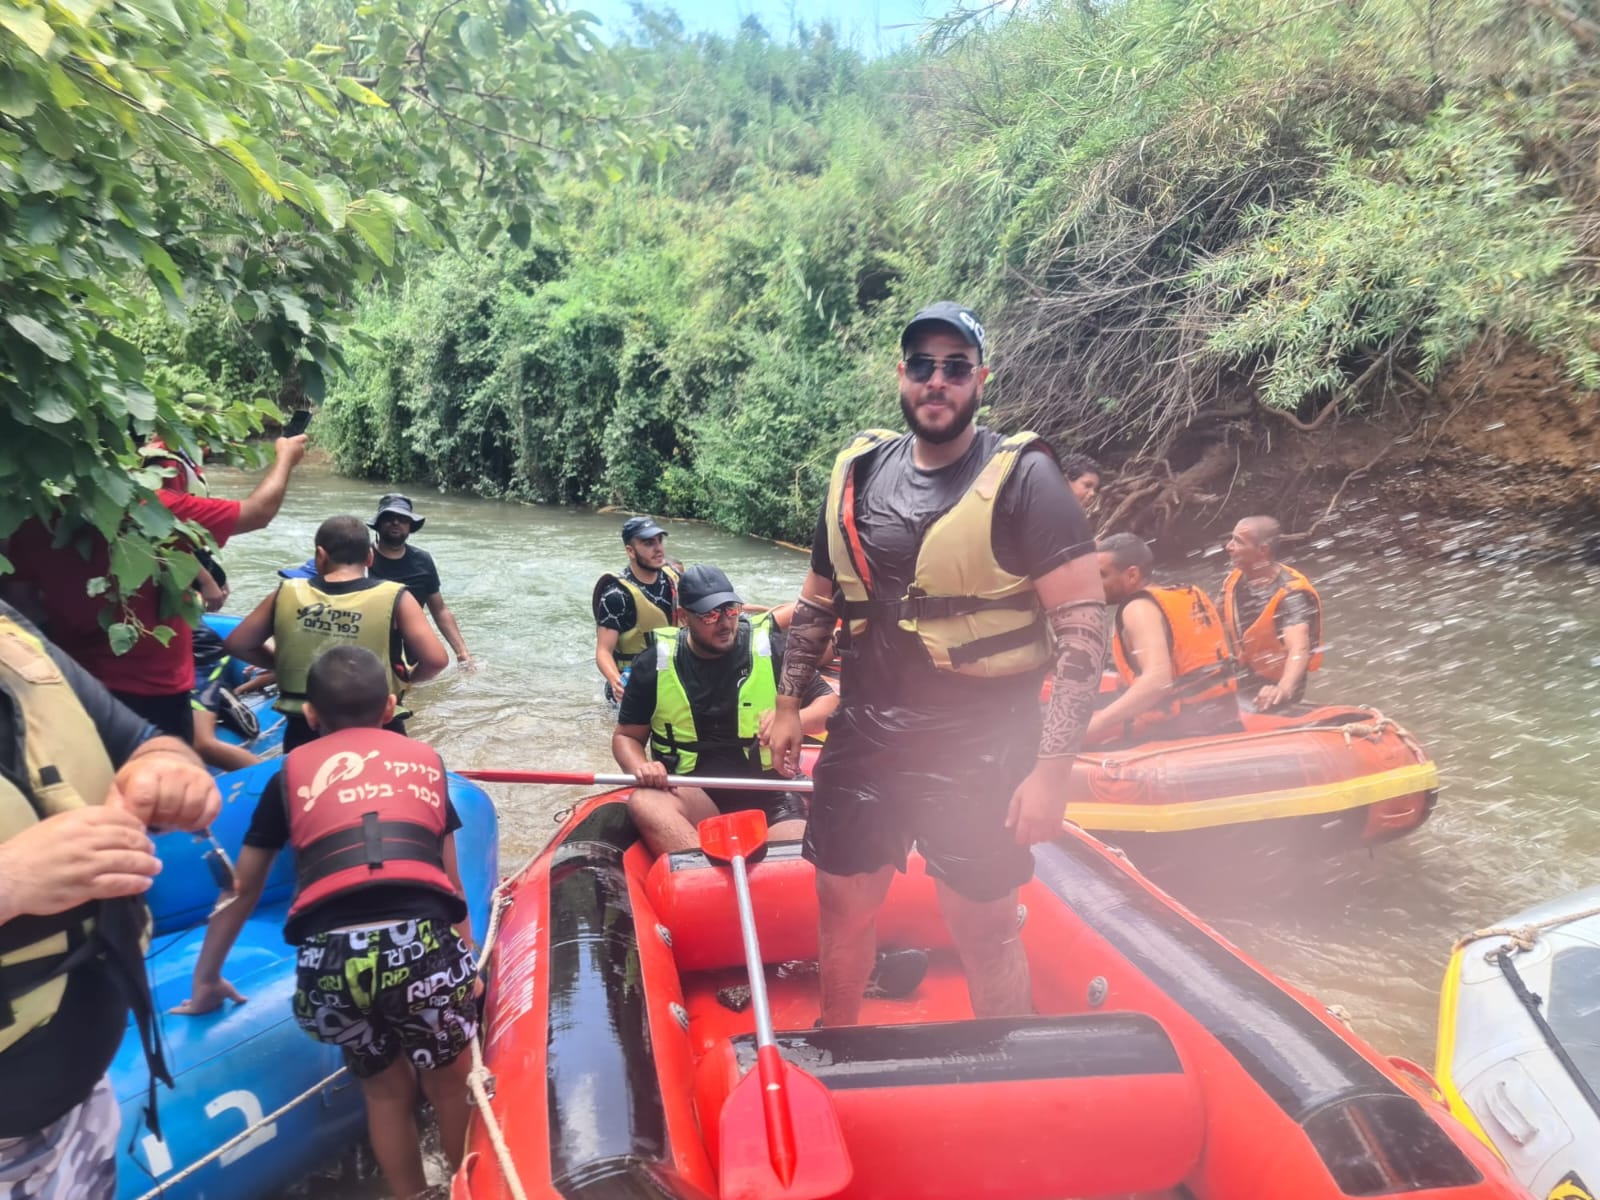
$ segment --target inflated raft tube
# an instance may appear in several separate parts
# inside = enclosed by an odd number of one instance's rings
[[[947,1200],[1037,1200],[1136,1192],[1209,1199],[1289,1195],[1304,1200],[1380,1195],[1466,1200],[1521,1195],[1491,1152],[1316,1005],[1271,978],[1085,835],[1035,849],[1039,877],[1022,892],[1037,1017],[973,1020],[932,885],[917,859],[894,883],[878,924],[880,943],[929,948],[930,975],[907,1001],[868,1001],[862,1027],[814,1030],[816,983],[802,968],[817,953],[814,875],[793,845],[772,845],[750,877],[781,1050],[829,1087],[855,1170],[846,1198],[913,1196]],[[651,862],[617,793],[581,804],[554,843],[509,885],[489,997],[486,1063],[495,1080],[490,1110],[510,1153],[502,1160],[481,1117],[475,1117],[454,1200],[501,1200],[513,1171],[530,1197],[715,1197],[719,1106],[751,1062],[750,1013],[738,1006],[739,940],[728,874],[693,852]]]
[[[294,884],[292,852],[280,853],[262,901],[245,925],[225,967],[225,975],[249,1000],[198,1018],[164,1014],[189,996],[193,970],[218,889],[202,857],[210,843],[187,833],[166,833],[155,840],[164,867],[148,896],[156,928],[146,957],[175,1089],[157,1088],[162,1138],[155,1138],[143,1120],[149,1072],[131,1024],[110,1074],[124,1120],[119,1142],[118,1199],[165,1196],[178,1200],[268,1200],[346,1150],[365,1132],[360,1088],[342,1068],[340,1051],[308,1037],[294,1020],[295,949],[283,941],[282,930]],[[452,776],[449,793],[463,824],[456,837],[459,864],[477,939],[483,939],[498,873],[497,822],[493,803],[478,786]],[[235,856],[262,788],[282,764],[265,763],[220,779],[225,803],[212,834]],[[193,1165],[241,1134],[248,1135],[197,1171]],[[265,1118],[301,1097],[300,1102],[270,1121]]]

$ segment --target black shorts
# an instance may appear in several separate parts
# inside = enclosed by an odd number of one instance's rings
[[[1014,790],[1033,768],[1037,756],[1039,713],[1031,704],[1000,721],[985,713],[981,738],[884,730],[869,707],[841,708],[829,723],[828,738],[817,766],[803,854],[823,872],[840,875],[871,873],[889,865],[903,871],[913,843],[926,860],[928,872],[973,902],[998,900],[1033,877],[1031,850],[1017,844],[1005,821]]]
[[[778,791],[703,788],[721,814],[756,809],[764,810],[769,829],[783,821],[806,820],[808,815],[806,802],[799,793],[791,791]]]

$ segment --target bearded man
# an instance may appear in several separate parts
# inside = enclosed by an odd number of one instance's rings
[[[988,375],[985,330],[970,308],[945,300],[919,311],[902,333],[898,381],[907,434],[869,430],[840,452],[814,538],[810,570],[793,614],[770,740],[775,767],[786,774],[798,769],[802,702],[839,618],[846,627],[840,702],[818,764],[803,852],[817,867],[823,1025],[854,1024],[874,962],[876,918],[896,869],[904,870],[913,842],[927,863],[966,973],[973,1010],[980,1017],[1032,1011],[1028,965],[1017,930],[1017,891],[1034,873],[1030,845],[1061,834],[1073,761],[1093,711],[1105,646],[1104,600],[1092,532],[1053,455],[1035,433],[1007,435],[973,424]],[[1049,671],[1054,689],[1040,729],[1039,685]]]

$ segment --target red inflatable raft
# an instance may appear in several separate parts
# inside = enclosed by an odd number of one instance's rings
[[[1464,1199],[1523,1196],[1492,1152],[1312,1001],[1263,972],[1089,836],[1074,833],[1036,850],[1038,877],[1023,891],[1037,1017],[976,1020],[921,862],[895,881],[878,926],[881,944],[930,949],[929,976],[908,1000],[868,1000],[860,1027],[817,1029],[816,956],[814,875],[793,845],[775,844],[750,873],[779,1046],[784,1056],[824,1083],[837,1110],[854,1176],[844,1197],[1019,1200],[1111,1196],[1166,1200],[1386,1196]],[[617,792],[580,804],[550,847],[508,884],[492,961],[484,1061],[493,1078],[490,1123],[476,1114],[453,1200],[501,1200],[512,1195],[511,1172],[529,1196],[575,1199],[718,1196],[716,1128],[723,1103],[754,1060],[753,1015],[726,991],[746,979],[730,873],[692,852],[651,861]]]
[[[1330,849],[1376,844],[1410,833],[1426,820],[1437,798],[1440,776],[1429,754],[1403,727],[1369,707],[1331,705],[1301,706],[1286,713],[1241,712],[1243,731],[1118,748],[1088,749],[1077,755],[1067,819],[1101,833],[1170,833],[1237,825],[1283,822],[1306,826],[1315,840]]]

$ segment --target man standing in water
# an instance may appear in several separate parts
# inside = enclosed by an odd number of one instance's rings
[[[1017,889],[1034,873],[1029,845],[1060,834],[1073,759],[1092,713],[1105,644],[1104,597],[1088,523],[1053,457],[1033,433],[1008,437],[973,424],[987,375],[984,330],[972,311],[947,300],[920,311],[904,330],[898,376],[907,435],[878,431],[859,435],[838,457],[790,631],[771,740],[774,761],[788,775],[799,765],[801,699],[841,617],[848,633],[839,708],[818,765],[804,854],[817,865],[823,1025],[856,1023],[874,957],[877,911],[914,841],[927,863],[965,970],[974,1011],[980,1017],[1032,1011],[1028,965],[1017,931]],[[1053,668],[1053,691],[1041,730],[1038,694],[1045,668]]]
[[[621,534],[629,564],[620,575],[608,573],[598,579],[591,600],[597,631],[595,662],[606,681],[607,699],[619,702],[625,685],[623,674],[636,656],[652,644],[654,631],[672,626],[677,620],[677,573],[668,562],[664,545],[665,531],[648,516],[634,516],[625,521]]]
[[[426,518],[415,515],[411,500],[403,494],[388,494],[381,498],[377,516],[368,526],[377,533],[376,551],[369,572],[372,578],[400,583],[426,609],[463,670],[471,671],[475,668],[453,613],[443,599],[439,574],[430,553],[408,544],[409,536],[423,527]]]
[[[1257,710],[1266,710],[1301,699],[1308,673],[1321,665],[1322,615],[1320,597],[1306,576],[1276,560],[1281,529],[1278,520],[1269,516],[1252,516],[1239,521],[1225,547],[1233,567],[1222,584],[1221,609],[1229,649],[1248,673],[1239,690],[1242,697],[1253,701]]]

